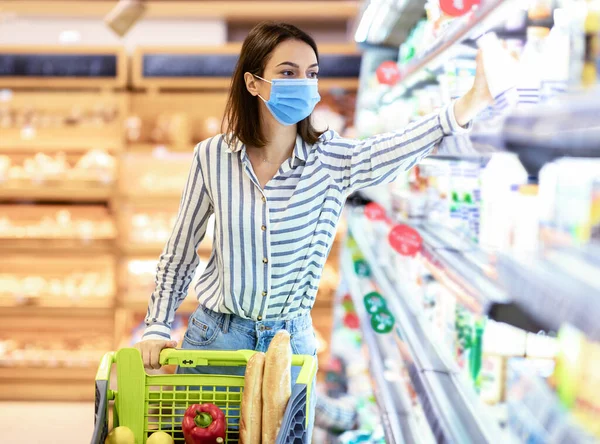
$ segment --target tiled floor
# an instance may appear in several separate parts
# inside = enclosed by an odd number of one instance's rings
[[[94,403],[32,403],[0,402],[0,440],[2,444],[89,444],[92,435],[94,418]]]

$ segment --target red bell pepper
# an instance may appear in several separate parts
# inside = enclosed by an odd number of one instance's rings
[[[182,424],[182,428],[186,444],[224,444],[226,433],[226,419],[224,413],[214,404],[207,403],[205,404],[196,404],[192,405],[186,410]]]

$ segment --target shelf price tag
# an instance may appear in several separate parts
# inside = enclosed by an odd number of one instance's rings
[[[356,274],[360,277],[369,277],[371,276],[371,272],[370,268],[368,264],[365,260],[360,259],[354,261],[354,269]]]
[[[373,315],[387,308],[386,303],[383,297],[377,292],[372,292],[365,295],[363,299],[366,309],[369,314]]]
[[[458,17],[464,15],[470,11],[474,5],[480,3],[476,0],[440,0],[440,7],[445,14],[454,17]]]
[[[385,61],[377,68],[376,72],[376,76],[380,84],[393,86],[399,82],[401,78],[401,74],[398,66],[396,62],[392,61]]]
[[[390,244],[395,251],[404,256],[415,256],[421,249],[423,241],[418,231],[407,225],[401,224],[393,227],[389,234],[388,239]]]
[[[381,205],[372,202],[366,205],[364,209],[364,213],[367,218],[372,221],[383,221],[387,219],[386,213],[384,209]]]
[[[379,312],[375,314],[371,317],[371,326],[377,333],[384,334],[388,333],[392,331],[395,323],[395,320],[393,316],[387,309],[384,309]]]

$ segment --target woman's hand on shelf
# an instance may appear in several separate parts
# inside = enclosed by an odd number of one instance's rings
[[[144,340],[137,343],[134,347],[140,351],[145,369],[160,369],[161,367],[159,360],[161,351],[166,348],[173,348],[177,347],[177,342],[170,340]]]
[[[481,51],[479,51],[476,60],[477,65],[475,78],[473,86],[466,94],[456,101],[454,110],[457,123],[461,126],[464,127],[476,117],[479,113],[492,104],[494,100],[489,88],[483,65],[483,60]]]

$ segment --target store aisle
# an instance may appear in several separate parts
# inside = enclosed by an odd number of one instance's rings
[[[0,402],[0,430],[2,430],[2,444],[78,444],[89,442],[93,429],[94,403],[36,403]]]

